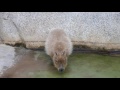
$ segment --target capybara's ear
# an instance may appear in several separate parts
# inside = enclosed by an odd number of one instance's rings
[[[65,55],[66,54],[64,50],[62,54]]]

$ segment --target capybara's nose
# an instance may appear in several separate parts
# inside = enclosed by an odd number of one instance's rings
[[[59,72],[63,72],[64,70],[65,69],[61,68],[60,67]]]

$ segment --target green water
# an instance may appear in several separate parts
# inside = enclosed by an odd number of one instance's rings
[[[42,58],[42,59],[45,58],[45,62],[48,62],[48,68],[50,69],[43,70],[36,72],[32,75],[32,77],[37,78],[120,78],[120,57],[116,57],[104,55],[92,54],[75,53],[72,54],[68,59],[69,59],[68,61],[68,65],[65,71],[66,72],[60,73],[55,69],[51,63],[51,61],[47,59],[51,59],[49,57],[44,54],[44,51],[39,58],[39,59]]]

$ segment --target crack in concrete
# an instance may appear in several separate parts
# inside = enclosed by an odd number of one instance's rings
[[[0,42],[4,43],[3,42],[3,40],[1,35],[0,36]],[[0,28],[0,32],[1,34],[1,29]]]
[[[3,40],[0,35],[0,42],[3,43]]]
[[[22,35],[20,31],[20,30],[15,23],[16,22],[14,22],[11,20],[10,20],[16,28],[19,36],[22,42],[20,42],[25,44],[25,40],[23,39],[21,35]]]

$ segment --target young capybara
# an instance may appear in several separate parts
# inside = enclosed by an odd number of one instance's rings
[[[48,56],[49,55],[51,57],[54,65],[58,70],[58,71],[63,72],[65,69],[67,65],[67,60],[69,55],[71,55],[73,47],[72,43],[70,39],[66,34],[64,31],[65,30],[59,29],[54,29],[56,30],[52,30],[49,34],[46,40],[45,45],[45,50]]]

